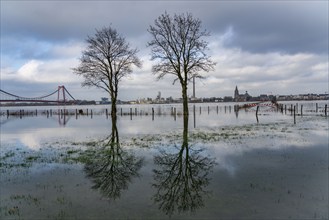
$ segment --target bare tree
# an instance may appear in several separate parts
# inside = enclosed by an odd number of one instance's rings
[[[96,34],[92,37],[88,36],[86,41],[88,45],[86,50],[83,51],[80,60],[80,64],[77,68],[73,68],[73,72],[84,77],[84,81],[81,86],[95,87],[100,88],[106,91],[110,94],[112,106],[111,112],[114,116],[116,113],[116,104],[117,100],[119,83],[121,79],[132,72],[132,67],[134,66],[141,67],[141,62],[137,55],[138,49],[131,49],[130,46],[123,37],[119,35],[117,31],[111,27],[106,27],[100,30],[96,30]]]
[[[166,13],[158,17],[154,22],[154,26],[150,26],[148,32],[152,35],[152,39],[147,45],[152,47],[151,55],[152,55],[151,59],[160,61],[152,68],[153,73],[158,75],[158,80],[169,74],[176,76],[174,83],[178,80],[181,84],[182,90],[183,106],[184,114],[188,114],[188,107],[187,86],[189,81],[193,78],[203,78],[199,71],[203,71],[207,72],[214,69],[215,63],[211,61],[209,57],[205,53],[208,48],[208,43],[202,39],[210,34],[205,30],[201,30],[201,20],[193,18],[192,14],[189,13],[171,16]]]

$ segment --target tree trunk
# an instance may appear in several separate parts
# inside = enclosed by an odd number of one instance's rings
[[[187,149],[188,145],[188,123],[189,115],[185,114],[184,115],[184,122],[183,120],[184,124],[183,137],[183,147],[186,147]]]
[[[182,90],[183,106],[183,114],[185,115],[189,115],[188,104],[187,89],[187,85],[182,84]]]
[[[116,115],[117,113],[116,103],[117,99],[117,95],[115,91],[113,91],[110,93],[111,99],[111,115]]]
[[[116,105],[116,100],[115,99],[111,99],[111,115],[116,115],[117,114]]]

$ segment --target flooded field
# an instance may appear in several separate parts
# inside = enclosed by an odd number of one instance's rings
[[[257,118],[255,107],[235,111],[234,103],[190,104],[189,118],[182,116],[181,105],[129,105],[118,106],[118,116],[114,117],[105,114],[107,106],[25,107],[1,108],[0,187],[0,219],[7,219],[328,219],[328,126],[329,118],[325,115],[324,106],[329,103],[324,101],[310,102],[281,102],[286,108],[278,110],[270,106],[260,106]],[[290,107],[297,104],[297,110],[294,117]],[[22,110],[37,113],[19,115]],[[84,114],[75,114],[81,109]]]

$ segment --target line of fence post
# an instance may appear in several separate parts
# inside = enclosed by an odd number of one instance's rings
[[[296,105],[291,104],[290,110],[287,105],[279,104],[276,108],[283,114],[287,114],[287,108],[294,117],[294,122],[296,125],[296,115],[304,117],[304,111],[303,113],[304,108],[303,104],[299,103],[294,104]],[[34,116],[42,115],[46,114],[47,118],[52,116],[52,108],[44,111],[38,112],[38,109],[30,111],[26,111],[26,114],[24,109],[21,109],[15,113],[11,113],[9,109],[5,110],[7,111],[3,111],[9,118],[10,114],[14,115],[15,114],[20,116],[21,118],[26,115],[30,115]],[[327,117],[328,113],[328,105],[326,104],[322,107],[317,103],[315,103],[315,112],[320,112]],[[73,109],[70,111],[66,109],[58,109],[57,113],[61,116],[68,115],[74,115],[74,111]],[[142,110],[139,112],[138,108],[130,108],[130,116],[135,115],[139,115],[148,114]],[[224,107],[225,114],[227,113],[227,109],[231,113],[232,106],[220,106],[216,105],[216,111],[218,115],[220,108]],[[93,118],[93,110],[86,108],[86,114],[88,117],[90,113],[91,118]],[[171,107],[171,115],[174,115],[176,120],[177,113],[175,107]],[[152,120],[154,120],[155,109],[152,106]],[[77,119],[79,115],[79,110],[75,108],[75,115]],[[106,119],[108,119],[109,112],[107,108],[105,108]],[[194,104],[193,109],[193,113],[196,113],[196,107]],[[209,115],[210,113],[210,107],[208,104],[207,109]],[[259,106],[257,106],[256,113],[257,117],[259,110]],[[199,106],[200,115],[202,112],[202,106]],[[120,111],[121,117],[123,114],[123,110],[121,107]],[[235,106],[233,106],[235,112]],[[308,108],[306,110],[308,113]],[[298,108],[300,105],[300,109]],[[324,111],[322,110],[324,107]],[[300,113],[297,112],[300,111]],[[313,107],[314,108],[314,104]]]

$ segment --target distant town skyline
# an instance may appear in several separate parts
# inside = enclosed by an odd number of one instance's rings
[[[328,1],[205,1],[55,1],[0,1],[1,7],[1,89],[18,95],[32,97],[51,92],[60,85],[64,85],[76,99],[97,100],[109,96],[104,92],[94,88],[81,88],[82,79],[72,73],[72,69],[78,65],[78,60],[86,45],[84,40],[95,33],[95,29],[110,25],[123,35],[132,46],[139,49],[139,55],[143,62],[143,68],[134,70],[130,77],[123,80],[119,89],[119,100],[135,100],[148,97],[155,98],[160,90],[162,97],[170,97],[177,98],[181,96],[180,85],[172,85],[173,78],[167,77],[159,82],[151,72],[150,48],[145,47],[150,38],[147,30],[157,17],[166,11],[170,14],[189,12],[201,20],[204,28],[212,33],[206,40],[210,43],[208,53],[217,64],[214,71],[204,75],[205,79],[196,81],[195,97],[217,97],[234,96],[234,88],[238,85],[239,91],[251,94],[293,95],[313,93],[320,94],[328,93]],[[188,92],[190,97],[194,94],[190,83]]]

